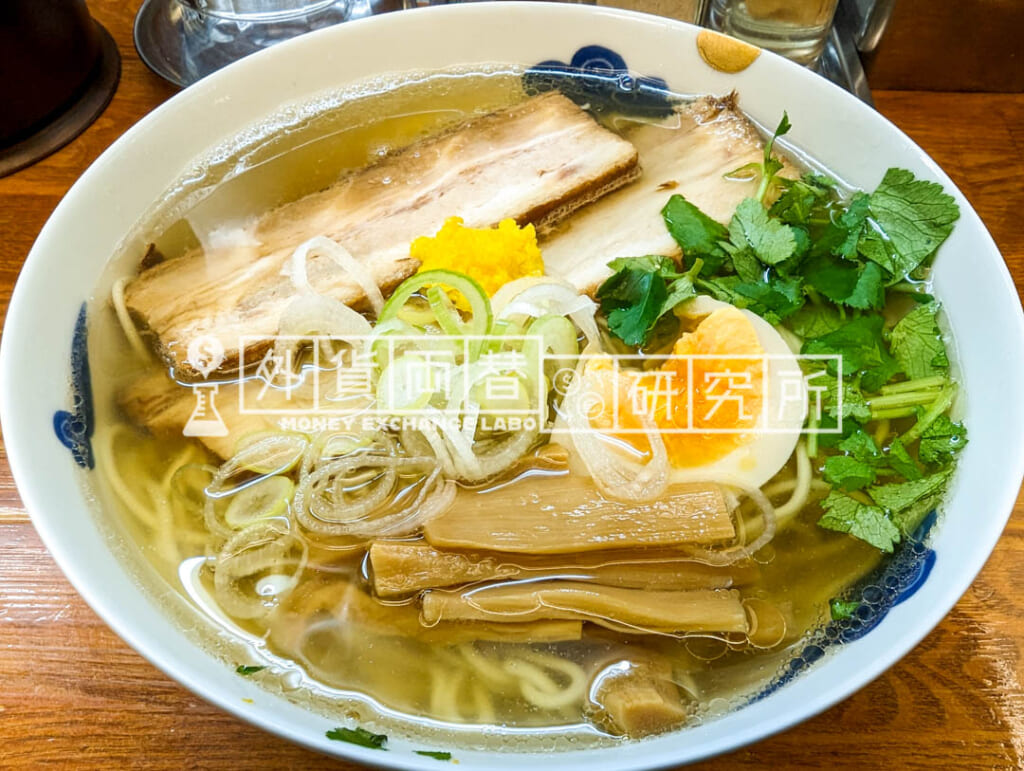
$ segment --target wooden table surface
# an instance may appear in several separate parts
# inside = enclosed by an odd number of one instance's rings
[[[41,544],[18,497],[5,461],[0,459],[0,769],[33,769],[50,765],[79,769],[140,768],[353,769],[268,735],[217,710],[160,673],[109,631],[72,589]],[[789,732],[699,766],[703,769],[803,768],[1015,769],[1024,767],[1024,692],[1020,683],[1024,634],[1024,522],[1024,504],[1019,500],[1006,532],[979,578],[942,624],[896,667],[846,701]],[[1024,95],[903,92],[877,92],[877,107],[938,160],[972,202],[998,242],[1020,291],[1024,281]],[[175,91],[143,67],[132,46],[131,23],[137,2],[94,0],[89,6],[122,47],[123,77],[114,101],[96,123],[72,144],[37,165],[0,180],[0,302],[5,309],[24,258],[45,220],[75,179],[121,133]]]

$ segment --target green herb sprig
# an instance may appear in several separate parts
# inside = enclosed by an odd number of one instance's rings
[[[731,179],[760,180],[755,195],[740,202],[728,224],[717,222],[680,194],[671,196],[661,212],[666,228],[683,254],[680,264],[659,255],[616,260],[609,264],[615,272],[597,292],[611,334],[638,349],[648,344],[660,319],[699,292],[751,311],[803,339],[802,353],[841,357],[841,370],[833,359],[825,367],[831,376],[819,428],[843,427],[839,434],[809,434],[806,448],[813,459],[822,447],[830,452],[820,469],[833,489],[822,503],[821,527],[851,534],[887,552],[915,529],[945,491],[955,457],[967,442],[966,429],[946,416],[956,394],[938,318],[939,306],[921,287],[930,262],[959,217],[958,203],[935,182],[918,179],[908,170],[891,168],[874,191],[842,198],[836,182],[818,173],[795,178],[780,176],[785,164],[773,154],[776,140],[792,128],[785,112],[759,163],[748,164],[726,175]],[[863,427],[870,421],[914,420],[912,425],[881,448]],[[892,326],[881,312],[896,297],[918,303]]]

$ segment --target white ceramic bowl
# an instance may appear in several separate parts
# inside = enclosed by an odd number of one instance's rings
[[[131,577],[127,558],[117,557],[100,518],[92,516],[84,472],[54,434],[55,410],[69,409],[70,352],[75,321],[107,259],[130,228],[198,156],[283,106],[379,73],[479,62],[533,63],[554,59],[568,61],[580,47],[598,43],[620,53],[634,73],[662,77],[675,91],[697,93],[740,92],[742,107],[762,123],[773,124],[784,107],[794,123],[790,141],[859,187],[873,189],[889,166],[900,166],[941,183],[957,200],[963,214],[935,265],[935,287],[956,338],[966,395],[963,413],[972,433],[945,516],[931,537],[936,559],[928,579],[863,638],[835,648],[783,688],[717,721],[637,744],[543,756],[459,751],[460,768],[638,769],[673,765],[726,751],[783,729],[830,706],[878,676],[920,641],[954,605],[990,554],[1015,501],[1024,466],[1024,317],[1004,262],[977,215],[949,179],[909,138],[864,104],[823,79],[768,53],[737,75],[712,70],[697,53],[695,27],[653,17],[588,6],[529,3],[498,3],[437,7],[346,24],[285,43],[226,68],[176,96],[133,127],[92,165],[60,204],[38,238],[18,282],[7,318],[0,361],[0,409],[10,462],[22,497],[43,540],[78,591],[119,635],[162,670],[208,700],[252,723],[318,750],[370,763],[437,771],[437,761],[412,754],[410,744],[395,740],[385,754],[326,739],[324,730],[336,724],[263,690],[202,648],[160,609],[163,600]]]

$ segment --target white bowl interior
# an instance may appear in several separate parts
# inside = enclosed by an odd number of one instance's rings
[[[687,93],[740,93],[742,108],[761,123],[773,125],[786,108],[794,125],[789,141],[858,187],[872,189],[891,165],[940,182],[961,205],[961,218],[935,266],[935,287],[955,334],[965,386],[964,413],[971,435],[946,512],[931,541],[938,558],[929,580],[864,638],[838,648],[796,680],[762,700],[708,724],[640,743],[605,749],[532,756],[459,751],[460,768],[624,769],[657,767],[695,760],[753,741],[815,714],[870,681],[901,657],[938,623],[969,585],[991,551],[1014,503],[1024,469],[1024,404],[1009,396],[1024,392],[1024,319],[1005,265],[981,221],[946,175],[910,140],[878,114],[828,82],[780,58],[764,54],[742,73],[731,75],[711,69],[696,53],[696,28],[658,18],[595,7],[515,2],[441,7],[380,17],[328,29],[276,47],[217,73],[169,101],[130,130],[85,173],[51,217],[30,254],[10,305],[0,357],[0,407],[11,465],[24,500],[43,539],[73,584],[116,632],[161,669],[210,701],[271,731],[329,753],[402,768],[435,769],[438,762],[409,753],[410,744],[395,740],[388,754],[327,740],[323,732],[337,723],[313,714],[237,675],[224,662],[200,647],[161,610],[162,599],[138,584],[121,558],[115,558],[103,527],[92,517],[80,470],[51,430],[54,410],[67,408],[71,333],[80,306],[94,288],[101,269],[124,236],[196,158],[286,104],[301,104],[316,94],[383,73],[488,61],[530,64],[550,59],[568,60],[579,46],[600,44],[621,52],[633,73],[663,77],[675,91]]]

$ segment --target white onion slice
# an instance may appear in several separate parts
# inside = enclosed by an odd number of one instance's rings
[[[599,341],[599,332],[594,316],[598,306],[566,281],[548,277],[527,277],[510,283],[501,288],[492,299],[492,308],[497,319],[519,314],[535,317],[549,314],[567,316],[579,327],[586,337],[589,344],[596,345]]]
[[[375,315],[379,315],[384,303],[384,299],[380,289],[368,267],[359,261],[345,248],[333,240],[324,236],[317,236],[299,245],[293,253],[290,261],[286,266],[287,273],[296,287],[303,293],[317,294],[308,281],[307,262],[310,257],[318,255],[327,257],[349,274],[364,292],[372,307]]]
[[[611,446],[614,440],[592,426],[586,408],[586,398],[590,379],[584,369],[585,359],[581,359],[563,404],[564,416],[578,455],[601,492],[611,498],[629,501],[649,501],[661,496],[668,486],[670,470],[667,449],[659,430],[649,417],[642,414],[637,416],[644,426],[650,447],[650,457],[646,463],[638,463],[630,460],[621,452],[615,451]]]
[[[760,509],[763,521],[763,528],[759,536],[748,544],[720,550],[704,549],[694,549],[687,553],[689,557],[698,562],[716,566],[730,565],[742,559],[750,558],[773,539],[777,529],[777,522],[775,509],[759,488],[737,488],[745,495],[755,502]]]
[[[372,328],[370,322],[360,314],[340,301],[321,295],[314,295],[299,296],[289,304],[282,313],[279,324],[279,334],[283,336],[309,337],[319,335],[334,337],[346,340],[362,337],[370,334]]]

